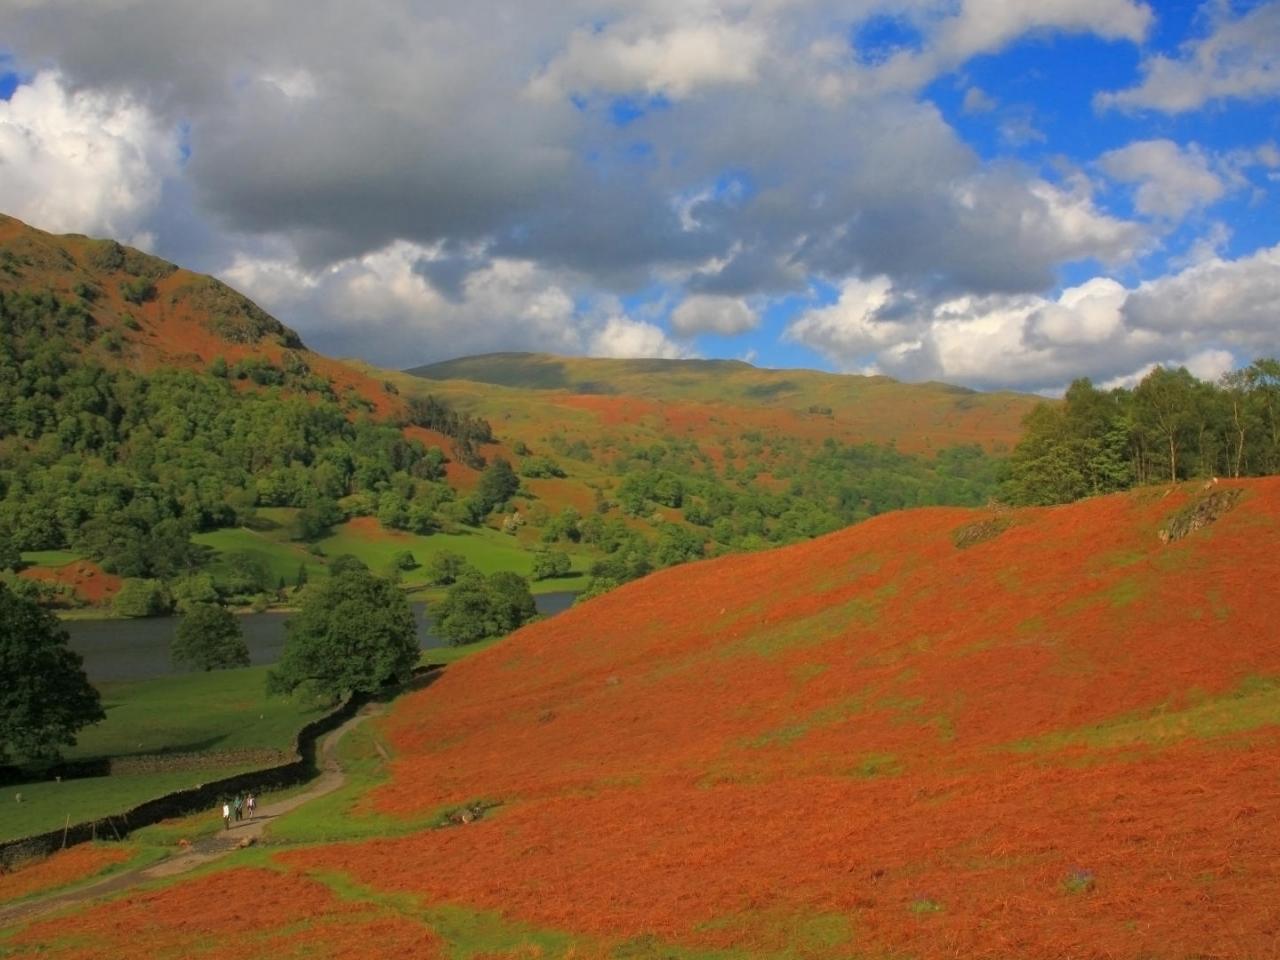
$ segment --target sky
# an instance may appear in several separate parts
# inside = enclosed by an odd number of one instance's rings
[[[1104,386],[1133,384],[1155,365],[1183,365],[1206,380],[1280,348],[1280,0],[899,0],[520,0],[382,0],[369,6],[330,0],[0,0],[0,210],[45,230],[115,237],[230,282],[298,331],[313,349],[396,368],[490,351],[529,350],[600,356],[708,357],[1054,394],[1082,375]]]

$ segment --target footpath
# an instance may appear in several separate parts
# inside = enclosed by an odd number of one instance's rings
[[[259,841],[271,821],[317,798],[339,789],[347,779],[336,758],[336,746],[349,731],[370,717],[385,711],[383,704],[372,703],[367,705],[324,738],[317,747],[316,764],[320,775],[299,792],[288,798],[260,806],[254,818],[232,823],[231,828],[196,842],[188,848],[157,863],[109,875],[99,880],[42,898],[6,907],[0,906],[0,927],[69,905],[116,893],[150,881],[180,875],[226,856],[232,852]],[[220,819],[218,811],[210,810],[210,816]]]

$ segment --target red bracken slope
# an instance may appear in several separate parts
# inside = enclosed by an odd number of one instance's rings
[[[386,730],[399,754],[391,778],[354,812],[406,818],[483,797],[504,804],[479,823],[363,843],[298,850],[278,857],[293,869],[340,871],[376,889],[501,911],[515,919],[577,933],[762,952],[808,943],[801,955],[865,957],[1273,957],[1280,930],[1280,478],[1216,487],[1154,490],[1002,516],[953,508],[891,514],[826,538],[771,552],[731,557],[660,573],[532,628],[453,668],[436,684],[398,703]],[[1212,524],[1166,546],[1157,534],[1177,511],[1238,486],[1240,501]],[[988,520],[994,537],[960,550],[955,537]]]

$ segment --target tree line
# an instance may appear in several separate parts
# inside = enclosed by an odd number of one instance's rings
[[[45,293],[0,294],[0,539],[12,550],[76,549],[122,576],[172,578],[198,566],[200,557],[188,541],[192,532],[251,522],[258,506],[298,507],[301,538],[315,538],[350,513],[379,514],[390,525],[426,533],[435,528],[437,512],[455,496],[444,482],[445,454],[343,405],[328,384],[301,364],[288,362],[261,389],[237,390],[234,371],[215,361],[207,372],[167,368],[143,374],[101,363],[92,352],[101,335],[84,303]],[[484,432],[473,426],[467,435],[475,443]]]
[[[1134,486],[1212,476],[1239,477],[1280,473],[1280,361],[1264,357],[1211,383],[1199,380],[1184,368],[1156,367],[1133,388],[1098,389],[1086,378],[1071,383],[1062,403],[1038,405],[1026,418],[1024,436],[1010,457],[1001,496],[1013,504],[1053,504],[1126,489]]]

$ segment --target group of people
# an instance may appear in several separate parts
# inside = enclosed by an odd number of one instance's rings
[[[245,818],[246,812],[249,819],[254,817],[256,810],[256,796],[251,792],[246,795],[238,793],[233,800],[224,800],[222,807],[222,817],[224,821],[224,829],[229,829],[233,818],[238,822]]]

